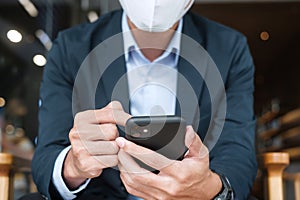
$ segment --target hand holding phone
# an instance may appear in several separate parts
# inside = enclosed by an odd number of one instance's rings
[[[183,118],[175,116],[144,116],[142,117],[133,117],[128,120],[125,127],[126,139],[133,142],[138,145],[148,148],[161,154],[171,159],[176,160],[182,160],[187,149],[185,145],[186,122]]]

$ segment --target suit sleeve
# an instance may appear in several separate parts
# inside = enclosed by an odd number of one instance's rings
[[[54,187],[51,179],[55,162],[57,157],[64,148],[70,145],[68,137],[69,132],[73,125],[72,104],[72,94],[73,82],[72,73],[69,72],[71,66],[68,66],[67,56],[65,56],[65,47],[63,39],[60,35],[55,41],[51,50],[48,55],[47,63],[44,69],[44,72],[40,90],[40,100],[41,104],[39,110],[39,133],[35,152],[32,163],[32,170],[33,178],[37,186],[39,192],[43,195],[51,199],[62,199]]]
[[[211,161],[210,165],[211,169],[218,173],[224,174],[229,179],[234,191],[235,199],[246,199],[249,193],[256,175],[257,169],[254,140],[255,138],[255,119],[253,109],[253,94],[254,88],[253,84],[254,74],[254,65],[245,37],[240,37],[233,50],[233,58],[225,85],[227,104],[227,110],[225,122],[222,133],[217,143],[210,153],[210,157]]]

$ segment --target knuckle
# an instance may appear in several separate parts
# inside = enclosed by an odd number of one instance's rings
[[[92,159],[86,158],[82,159],[80,159],[78,163],[78,167],[83,171],[88,174],[95,176],[102,171],[98,171],[101,170],[98,166],[97,163],[93,162],[87,162],[91,160]]]
[[[180,173],[178,173],[177,177],[177,181],[182,184],[183,183],[185,183],[188,177],[184,174]]]
[[[113,121],[114,117],[114,113],[112,109],[108,109],[107,112],[107,116],[110,121]]]
[[[79,159],[77,163],[77,167],[82,171],[87,172],[88,171],[87,168],[86,162],[82,161],[84,160]]]
[[[117,154],[119,151],[119,147],[116,142],[112,142],[111,145],[111,149],[112,153]]]
[[[74,156],[74,157],[78,158],[80,155],[79,151],[75,148],[72,150],[72,152]]]
[[[102,167],[103,168],[107,168],[116,166],[118,164],[118,160],[117,155],[111,155],[113,156],[109,156],[109,158],[105,157],[101,157],[101,156],[97,159],[100,163]]]
[[[89,172],[90,176],[90,178],[97,177],[101,175],[102,171],[103,170],[93,170]]]
[[[71,129],[69,133],[69,137],[70,141],[72,141],[78,138],[77,133],[77,132],[74,128],[72,129]]]
[[[100,110],[102,114],[108,115],[111,111],[112,109],[109,107],[105,107]]]
[[[83,113],[84,112],[79,112],[78,114],[77,112],[74,118],[74,120],[75,124],[76,124],[81,121]]]
[[[106,129],[110,131],[110,132],[114,132],[117,131],[117,128],[115,124],[106,124]]]
[[[114,166],[118,165],[118,158],[116,154],[114,157],[113,155],[112,162],[112,166]]]
[[[107,121],[112,121],[113,117],[113,110],[111,108],[105,107],[106,108],[102,108],[100,111],[102,116],[106,116],[105,117]]]
[[[145,178],[142,177],[142,175],[137,175],[139,174],[135,175],[132,177],[132,179],[134,183],[145,182]]]
[[[173,184],[172,188],[171,186],[169,192],[170,196],[175,197],[179,195],[181,191],[181,187],[179,187],[179,184]]]
[[[113,109],[117,109],[118,110],[123,109],[122,106],[122,104],[118,101],[115,100],[111,102],[112,107]]]
[[[84,124],[86,120],[92,117],[95,118],[95,110],[88,110],[84,111],[76,113],[75,117],[74,118],[74,124],[79,125]]]
[[[165,200],[170,200],[170,197],[166,195],[162,195],[158,198],[156,199]]]
[[[117,126],[113,124],[110,124],[111,130],[113,133],[117,133],[118,131]]]
[[[109,127],[111,135],[113,138],[111,139],[115,139],[118,135],[118,131],[117,126],[113,124],[109,124]]]
[[[128,187],[131,189],[134,189],[135,186],[134,181],[133,179],[128,179],[126,182]]]
[[[81,156],[85,155],[86,154],[86,150],[80,147],[76,146],[72,148],[73,155],[78,159],[80,160]]]
[[[82,123],[83,120],[85,115],[86,115],[88,111],[84,111],[82,112],[76,113],[75,117],[74,118],[74,124],[78,125]]]
[[[133,188],[127,183],[127,187],[126,188],[127,192],[133,195],[136,195],[136,190]]]
[[[113,140],[117,138],[118,136],[118,130],[116,125],[114,124],[105,124],[101,126],[101,133],[103,136],[105,140]]]

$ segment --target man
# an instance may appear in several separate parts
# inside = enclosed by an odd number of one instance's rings
[[[119,0],[124,11],[115,11],[104,16],[95,23],[82,25],[65,31],[59,35],[50,52],[41,87],[41,104],[39,116],[40,125],[37,147],[33,161],[33,176],[40,193],[48,198],[57,199],[194,199],[246,199],[256,174],[256,166],[254,146],[254,127],[255,123],[252,109],[253,77],[254,69],[252,59],[244,37],[240,33],[196,15],[187,12],[193,4],[193,0]],[[123,138],[124,134],[120,129],[130,117],[128,111],[132,115],[184,115],[191,126],[187,126],[185,143],[189,150],[182,161],[173,161],[155,152],[132,143]],[[210,130],[210,119],[215,117],[210,108],[215,100],[210,98],[209,86],[205,85],[205,78],[194,69],[189,62],[179,56],[180,52],[190,48],[177,33],[183,33],[202,45],[216,63],[226,90],[227,110],[221,136],[214,147],[209,152],[202,142]],[[200,117],[191,112],[180,111],[180,106],[185,107],[188,102],[181,104],[175,99],[181,96],[188,96],[180,87],[179,75],[184,76],[189,82],[195,94]],[[111,51],[91,51],[101,44],[116,51],[122,51],[124,55],[118,57],[105,69],[98,66],[108,61]],[[133,157],[160,171],[159,175],[149,172],[137,164]],[[147,78],[159,78],[167,85],[139,83],[152,83]],[[121,40],[113,40],[117,45],[107,42],[109,38],[123,32]],[[94,86],[88,87],[94,78],[98,81],[94,96],[89,93]],[[90,71],[81,78],[82,65],[86,66]],[[162,73],[161,68],[156,66],[168,66],[171,73]],[[96,67],[104,73],[97,79],[94,74]],[[77,100],[81,98],[86,98],[95,102],[91,104]],[[121,90],[115,92],[117,85],[123,86]],[[122,102],[111,101],[115,99]],[[125,34],[128,30],[131,34]]]

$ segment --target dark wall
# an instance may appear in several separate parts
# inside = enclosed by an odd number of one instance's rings
[[[255,95],[255,110],[258,115],[264,106],[270,103],[271,99],[278,98],[282,109],[287,110],[300,106],[300,17],[300,2],[292,3],[264,3],[206,4],[195,4],[192,10],[202,15],[236,29],[243,33],[247,36],[250,47],[256,66],[256,79],[255,84],[256,88]],[[269,32],[269,39],[265,41],[260,38],[260,34],[264,31]]]
[[[33,55],[40,54],[47,55],[47,51],[35,35],[35,32],[39,29],[44,30],[52,40],[56,37],[59,31],[71,26],[72,14],[72,6],[63,2],[55,3],[50,5],[48,1],[40,1],[35,4],[39,12],[38,17],[30,17],[19,3],[15,0],[10,3],[5,3],[0,1],[0,97],[5,97],[7,104],[5,110],[6,123],[14,126],[17,128],[23,128],[25,133],[32,141],[37,134],[38,124],[38,108],[39,88],[43,70],[42,68],[35,65],[32,60]],[[23,39],[20,43],[16,44],[9,42],[6,37],[6,32],[10,29],[16,29],[22,33]],[[16,112],[21,109],[23,112]]]

